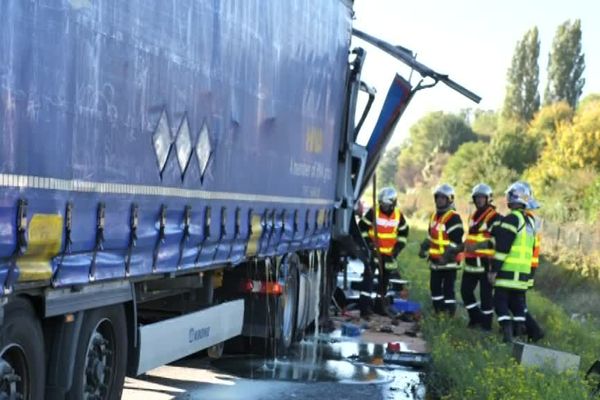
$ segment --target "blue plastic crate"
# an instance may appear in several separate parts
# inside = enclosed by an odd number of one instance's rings
[[[361,330],[360,331],[360,326],[349,323],[343,323],[341,327],[341,332],[343,336],[347,336],[352,337],[360,336]]]
[[[419,303],[407,300],[401,299],[394,299],[393,305],[395,309],[399,312],[410,313],[415,313],[419,312],[421,308]]]

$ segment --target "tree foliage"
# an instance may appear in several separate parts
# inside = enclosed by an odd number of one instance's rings
[[[459,196],[464,198],[469,196],[473,187],[479,183],[486,183],[492,187],[496,193],[502,193],[508,186],[512,182],[518,178],[517,172],[510,168],[500,163],[493,157],[490,145],[484,142],[464,143],[453,156],[449,160],[443,173],[443,180],[453,184]]]
[[[597,215],[600,211],[596,197],[598,181],[600,174],[600,111],[600,98],[592,97],[580,106],[575,113],[572,122],[565,121],[558,125],[554,136],[548,142],[542,153],[538,162],[526,172],[526,178],[532,182],[536,191],[542,198],[546,199],[545,204],[546,213],[556,219],[563,220],[578,218],[584,216],[591,221],[597,219]]]
[[[484,168],[490,161],[488,152],[489,145],[483,142],[470,142],[462,145],[452,156],[448,162],[442,176],[443,180],[448,182],[454,186],[459,195],[463,195],[468,193],[474,185],[481,181],[484,175]]]
[[[505,121],[499,129],[499,131],[492,140],[490,150],[490,158],[497,163],[515,171],[520,174],[528,167],[536,162],[538,155],[538,147],[536,139],[527,133],[525,126],[515,121]]]
[[[398,145],[387,150],[384,154],[379,164],[377,173],[378,179],[378,183],[379,187],[390,186],[396,187],[396,175],[398,171],[398,156],[400,155],[401,149]]]
[[[548,80],[544,97],[545,105],[563,100],[567,102],[573,108],[575,108],[581,95],[585,81],[583,74],[585,67],[585,60],[582,51],[582,41],[581,21],[578,19],[572,22],[569,20],[560,25],[557,29],[549,56],[548,69]]]
[[[544,140],[550,140],[554,137],[559,126],[571,123],[574,115],[574,111],[564,100],[559,102],[550,104],[542,107],[531,122],[528,130],[531,135],[538,137]]]
[[[440,111],[430,113],[421,119],[414,125],[410,129],[410,143],[411,151],[417,159],[424,162],[432,157],[435,153],[454,153],[462,143],[476,140],[476,136],[469,125],[463,117],[453,114],[445,113]]]
[[[492,137],[496,132],[498,128],[498,113],[492,110],[478,110],[480,109],[474,111],[473,116],[473,121],[471,125],[473,132],[481,137]]]
[[[509,119],[513,118],[525,121],[530,121],[540,106],[540,98],[538,90],[539,80],[539,68],[538,63],[540,44],[538,30],[536,26],[526,33],[522,39],[517,43],[513,57],[512,62],[507,74],[507,84],[502,116]]]

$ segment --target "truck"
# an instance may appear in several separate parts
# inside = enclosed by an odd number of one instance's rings
[[[435,83],[441,81],[469,96],[475,96],[446,77],[418,63],[408,50],[385,43],[352,28],[353,13],[351,0],[212,1],[208,0],[7,0],[0,2],[0,399],[119,399],[126,375],[133,376],[208,348],[209,355],[220,356],[225,341],[234,338],[258,338],[273,344],[275,351],[285,351],[326,310],[341,258],[364,250],[355,234],[354,205],[370,178],[397,121],[414,93],[420,88],[397,76],[393,81],[378,122],[366,147],[355,140],[375,93],[359,78],[366,51],[350,47],[353,34],[379,46]],[[362,90],[368,98],[368,108],[357,111],[357,98]]]

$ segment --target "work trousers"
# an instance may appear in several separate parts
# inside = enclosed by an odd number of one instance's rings
[[[504,321],[513,321],[520,324],[525,322],[526,297],[525,296],[526,291],[522,290],[510,289],[496,286],[494,296],[495,309],[497,316],[498,322],[501,323]]]
[[[453,316],[456,310],[455,285],[456,277],[457,273],[456,269],[449,269],[433,270],[432,268],[430,278],[430,288],[434,310],[436,313],[445,312]]]
[[[464,271],[462,277],[460,290],[462,299],[469,316],[469,326],[480,324],[483,329],[490,330],[493,317],[494,308],[493,299],[493,288],[489,281],[486,272],[477,273]],[[476,300],[475,291],[478,284],[479,286],[480,303]]]
[[[375,288],[374,279],[374,269],[379,268],[378,262],[373,262],[369,269],[366,265],[365,267],[362,278],[359,302],[360,311],[366,314],[372,311],[374,305],[373,298],[377,299],[379,300],[375,302],[376,308],[382,308],[383,300],[381,297],[382,286]],[[379,281],[381,286],[383,284],[384,294],[387,292],[390,278],[397,276],[397,270],[388,270],[384,268],[383,271],[383,275]],[[384,263],[386,260],[384,257]]]

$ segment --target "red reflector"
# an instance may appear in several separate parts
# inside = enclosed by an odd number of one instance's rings
[[[283,286],[276,282],[274,283],[269,283],[267,286],[267,293],[269,293],[269,292],[274,295],[281,295],[283,292]],[[270,288],[270,292],[269,290]]]
[[[274,295],[281,295],[283,292],[283,286],[276,282],[256,281],[250,280],[246,280],[242,282],[241,287],[242,292],[249,293],[256,293]]]
[[[396,342],[389,342],[387,346],[387,351],[393,353],[395,353],[400,352],[401,348],[400,343]]]
[[[246,280],[246,281],[242,283],[242,291],[247,292],[252,292],[254,288],[254,284],[253,284],[252,280]]]

